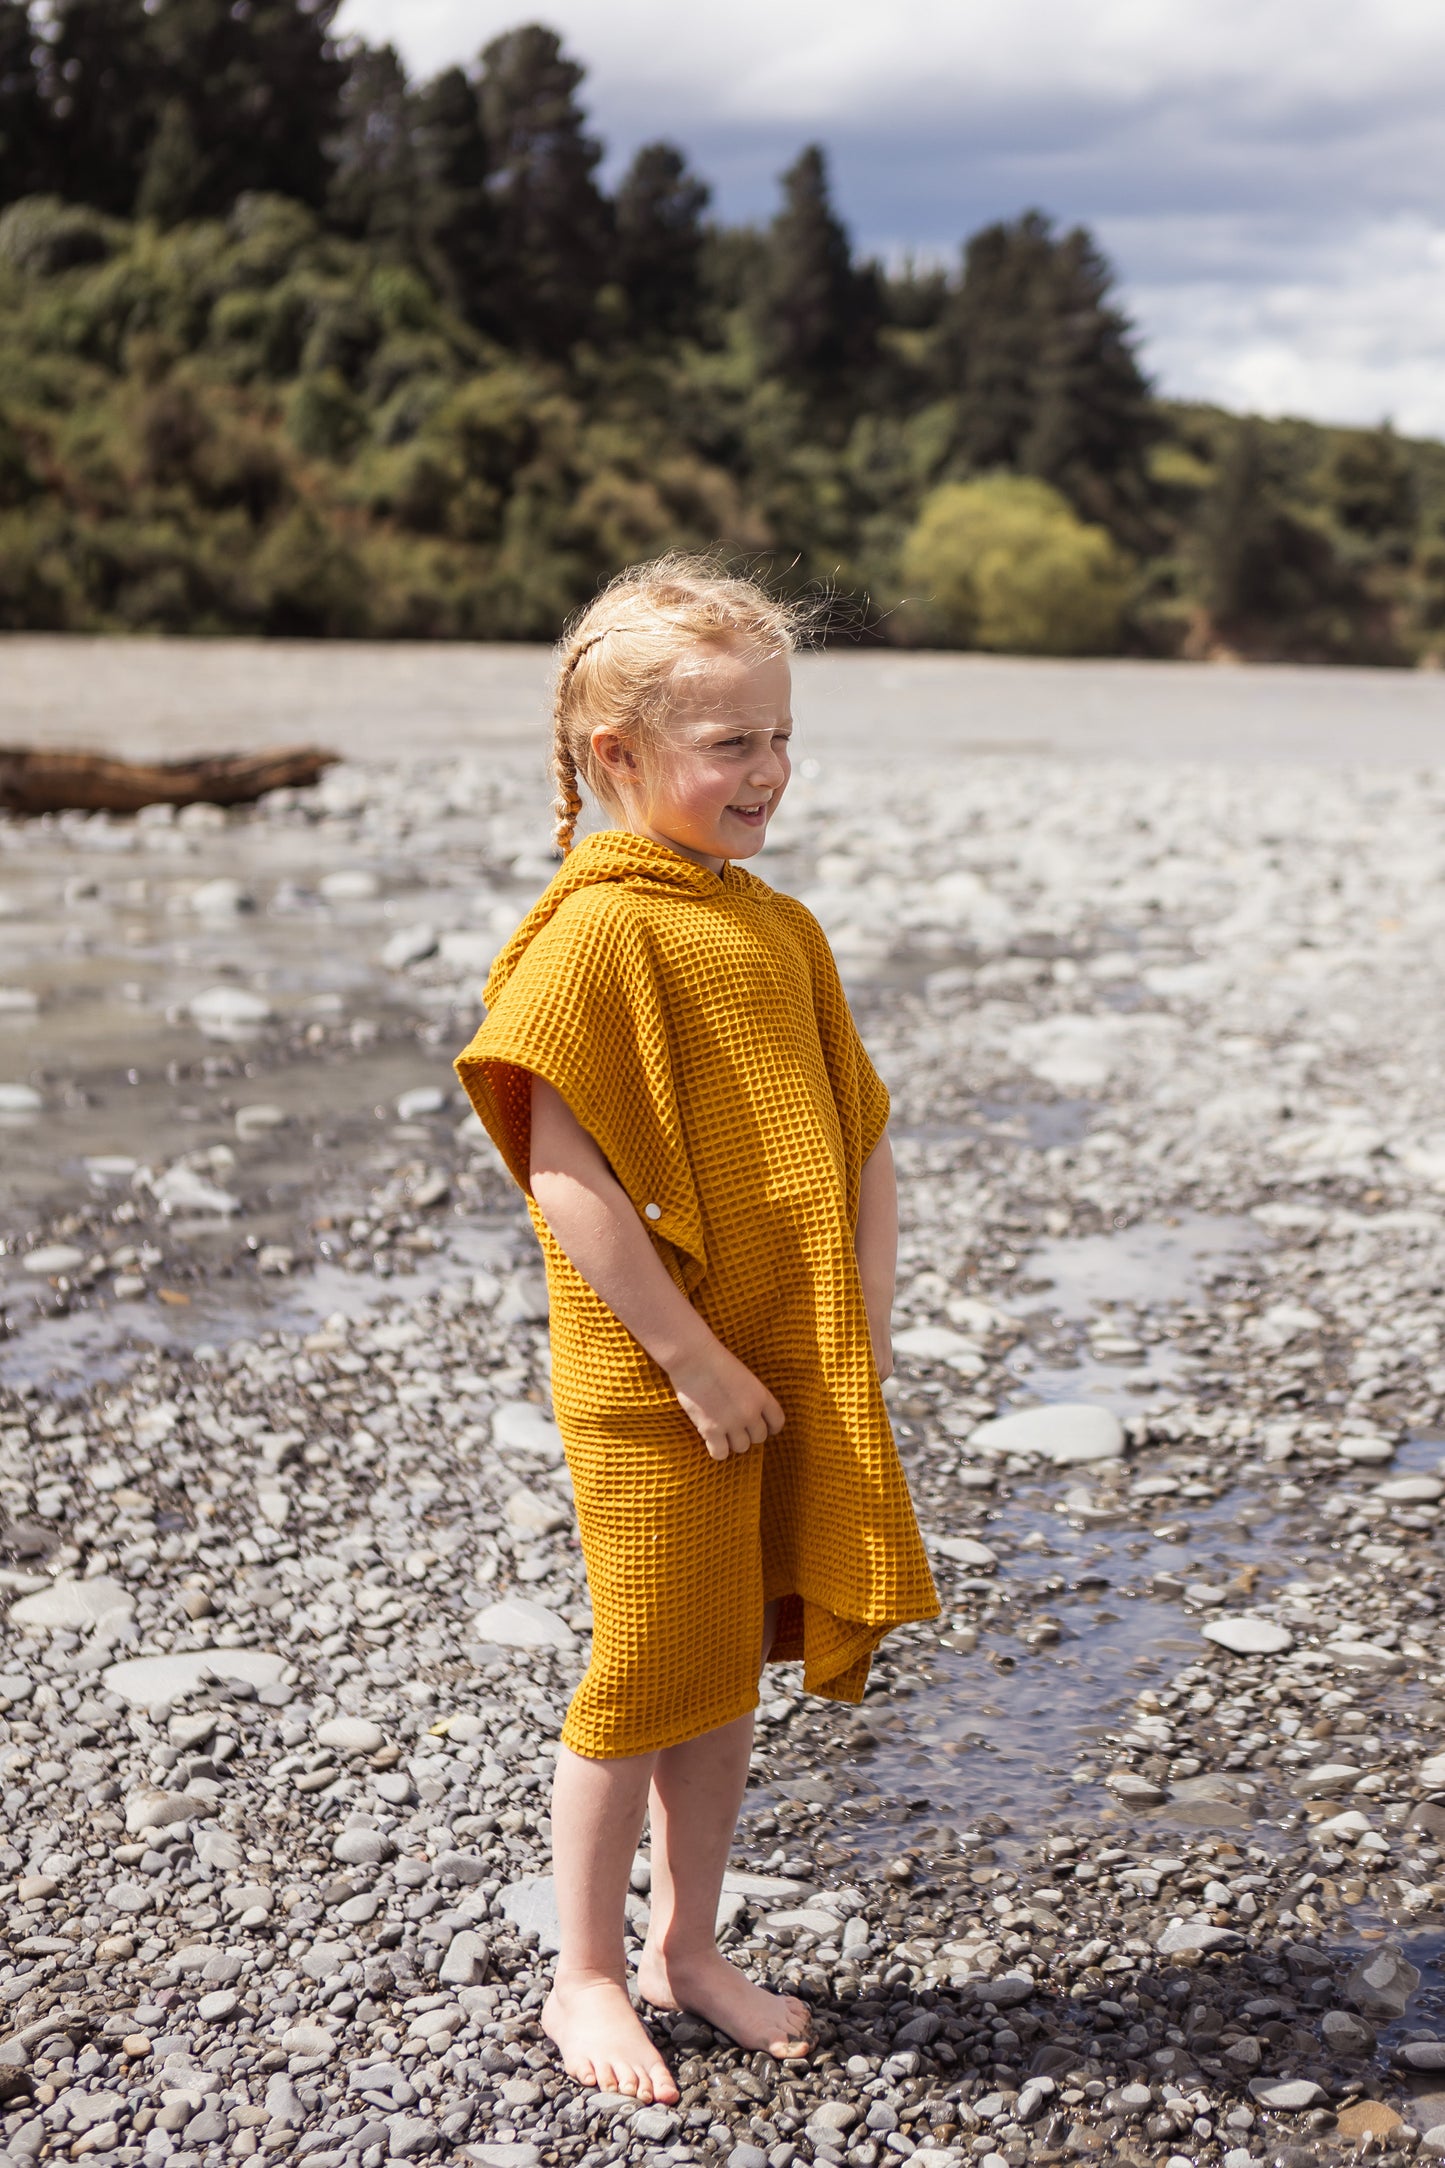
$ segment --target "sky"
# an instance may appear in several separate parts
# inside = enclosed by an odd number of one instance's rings
[[[1162,394],[1445,437],[1445,4],[1440,0],[725,0],[538,0],[536,13],[486,0],[343,0],[337,30],[396,44],[413,75],[471,58],[490,37],[529,18],[547,22],[589,71],[582,97],[615,173],[641,141],[676,141],[714,190],[714,210],[727,220],[766,219],[776,204],[776,176],[809,140],[827,148],[837,202],[862,253],[948,260],[978,225],[1034,206],[1092,229],[1116,266],[1145,365]]]

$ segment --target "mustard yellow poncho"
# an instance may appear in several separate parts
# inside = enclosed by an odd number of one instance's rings
[[[487,1017],[455,1068],[527,1202],[544,1253],[550,1294],[553,1400],[572,1475],[595,1622],[591,1664],[569,1708],[562,1740],[583,1756],[618,1757],[674,1745],[733,1720],[755,1706],[763,1603],[783,1598],[773,1660],[803,1658],[805,1687],[835,1700],[860,1700],[874,1649],[893,1625],[936,1615],[938,1606],[873,1361],[855,1248],[860,1172],[886,1124],[889,1096],[862,1047],[823,930],[804,906],[730,863],[719,876],[656,842],[609,830],[579,842],[494,964],[486,989]],[[529,1191],[530,1072],[550,1082],[596,1141],[674,1278],[715,1333],[773,1391],[787,1418],[779,1436],[722,1464],[710,1458],[662,1372],[561,1252]]]

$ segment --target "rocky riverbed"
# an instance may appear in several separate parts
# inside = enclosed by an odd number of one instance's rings
[[[247,813],[0,826],[0,1596],[0,2164],[62,2158],[203,2168],[255,2154],[326,2168],[452,2157],[502,2168],[640,2161],[1007,2168],[1080,2159],[1193,2167],[1445,2153],[1445,1629],[1438,1569],[1445,1454],[1445,1111],[1440,1094],[1445,776],[992,758],[926,769],[806,762],[760,869],[823,917],[893,1100],[905,1219],[891,1404],[946,1605],[939,1624],[894,1636],[857,1711],[805,1701],[790,1670],[770,1671],[724,1929],[741,1962],[795,1987],[817,2014],[809,2063],[743,2056],[692,2019],[658,2017],[683,2089],[677,2109],[641,2109],[570,2086],[537,2028],[550,1944],[548,1784],[560,1711],[584,1660],[589,1613],[548,1395],[545,1296],[528,1227],[450,1076],[492,953],[549,872],[535,764],[506,754],[350,768]],[[633,1929],[645,1928],[647,1868],[637,1863]]]

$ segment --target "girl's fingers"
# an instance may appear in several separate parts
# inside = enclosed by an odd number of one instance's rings
[[[769,1395],[764,1404],[764,1415],[769,1434],[776,1435],[784,1426],[785,1419],[784,1412],[776,1399]]]

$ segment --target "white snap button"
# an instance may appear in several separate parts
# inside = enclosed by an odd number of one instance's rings
[[[661,1207],[654,1202],[648,1202],[644,1208],[645,1215],[651,1220],[655,1221],[661,1218]]]

